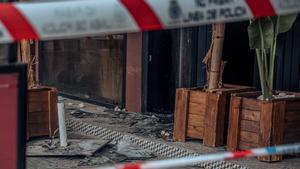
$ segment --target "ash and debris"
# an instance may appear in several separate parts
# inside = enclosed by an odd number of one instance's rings
[[[117,131],[129,133],[143,137],[158,138],[172,143],[173,115],[167,114],[144,113],[146,114],[131,112],[127,112],[123,109],[116,107],[111,109],[74,100],[64,98],[65,106],[65,110],[67,118],[75,118],[93,124],[101,124],[101,126]],[[75,168],[85,168],[102,166],[111,165],[124,162],[134,162],[139,161],[160,159],[163,158],[158,156],[152,152],[142,149],[132,143],[128,139],[124,138],[117,143],[113,142],[106,143],[107,144],[90,156],[50,157],[52,158],[46,157],[27,156],[27,168],[30,169]],[[87,136],[68,130],[69,138],[78,139],[91,139],[96,137]],[[52,144],[47,144],[48,146],[45,145],[48,151],[55,150]],[[36,141],[36,139],[32,139],[27,145],[28,146],[33,145]]]
[[[280,99],[293,98],[298,97],[294,94],[291,94],[283,92],[274,92],[274,94],[272,96],[271,100],[276,100]],[[259,100],[264,100],[263,96],[262,95],[256,98]]]
[[[80,119],[85,122],[93,124],[101,124],[102,127],[110,128],[110,129],[128,133],[140,136],[154,138],[160,138],[171,143],[172,139],[173,119],[174,119],[173,114],[165,114],[147,113],[143,113],[127,112],[123,109],[117,107],[110,109],[91,104],[90,104],[68,99],[65,99],[65,104],[66,112],[69,117],[74,118]]]
[[[141,149],[130,141],[130,140],[126,137],[119,141],[116,147],[117,147],[117,153],[125,156],[130,160],[146,160],[151,159],[157,156],[153,154],[153,153],[146,150]]]
[[[27,156],[36,157],[43,157],[41,156],[57,157],[62,156],[60,157],[73,156],[92,156],[95,152],[108,144],[109,140],[93,139],[69,139],[68,142],[68,146],[64,147],[60,147],[59,139],[39,139],[32,141],[27,144]]]
[[[120,132],[129,133],[152,140],[162,140],[171,145],[203,153],[208,153],[221,152],[225,151],[225,147],[213,148],[202,146],[199,140],[187,139],[190,141],[184,143],[172,141],[173,115],[167,114],[146,113],[146,114],[130,112],[125,112],[125,110],[118,107],[111,109],[70,99],[64,99],[67,118],[75,118],[92,125],[99,126]],[[126,141],[126,138],[123,138],[123,143],[122,140],[117,143],[111,141],[99,150],[95,152],[93,156],[79,157],[62,157],[58,158],[40,157],[27,157],[27,169],[66,169],[73,168],[77,169],[82,168],[88,168],[101,167],[126,162],[134,162],[138,161],[162,159],[165,158],[156,155],[139,148],[139,147]],[[300,160],[296,158],[290,159],[286,159],[279,163],[266,164],[258,161],[254,158],[251,158],[234,161],[231,162],[251,168],[259,169],[263,168],[268,169],[274,168],[281,169],[294,169],[299,168]],[[68,131],[68,134],[74,139],[99,138],[92,136],[83,135],[74,131]],[[196,169],[201,167],[185,167],[181,169]]]
[[[64,148],[59,148],[58,149],[59,145],[56,140],[54,144],[46,138],[39,138],[31,140],[27,144],[27,150],[29,147],[38,146],[43,147],[42,149],[36,148],[30,152],[27,151],[27,156],[26,160],[28,169],[53,169],[88,168],[112,165],[119,163],[128,162],[135,162],[143,160],[154,160],[159,158],[156,155],[149,152],[140,148],[125,138],[117,143],[113,142],[108,142],[104,140],[97,138],[100,143],[102,142],[104,144],[98,150],[90,154],[80,153],[82,154],[78,156],[76,152],[83,150],[69,150],[73,148],[68,146],[67,150]],[[81,134],[69,132],[69,137],[74,138],[81,141],[95,139]],[[47,148],[46,154],[44,153]],[[33,156],[32,153],[36,153]],[[49,146],[44,146],[47,144]],[[67,156],[65,153],[67,152]],[[55,148],[48,148],[53,147]],[[54,155],[57,154],[57,156]]]

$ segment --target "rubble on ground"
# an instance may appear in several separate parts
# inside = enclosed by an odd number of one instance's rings
[[[72,136],[71,135],[72,139],[68,141],[69,144],[67,148],[59,147],[58,139],[52,140],[52,141],[46,138],[40,138],[31,140],[27,144],[27,169],[55,169],[86,168],[113,165],[117,163],[128,162],[140,161],[141,160],[156,159],[156,155],[149,152],[140,148],[136,145],[125,138],[120,140],[119,142],[112,142],[105,140],[90,138],[83,136],[79,137],[75,135],[76,136]],[[72,138],[76,137],[77,139]]]
[[[118,142],[117,147],[117,152],[118,154],[126,156],[128,159],[133,160],[147,160],[155,157],[155,155],[148,151],[140,148],[134,144],[128,139],[126,138],[124,138]]]
[[[86,103],[84,108],[80,108],[76,105],[82,103],[77,101],[66,99],[65,104],[66,102],[66,111],[68,115],[72,118],[79,118],[85,122],[101,124],[103,127],[107,127],[118,131],[125,132],[133,134],[140,136],[145,136],[153,138],[160,138],[166,141],[172,141],[173,116],[173,114],[167,114],[145,113],[125,112],[124,109],[117,106],[111,109],[90,104]],[[115,128],[111,128],[112,125]]]
[[[72,139],[68,140],[68,146],[66,147],[60,147],[59,140],[60,139],[39,139],[28,143],[26,153],[28,157],[57,157],[61,156],[61,157],[82,156],[93,156],[95,152],[99,150],[103,147],[109,142],[108,140],[94,139]]]

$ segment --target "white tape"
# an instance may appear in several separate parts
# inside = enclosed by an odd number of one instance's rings
[[[51,2],[47,2],[28,4],[16,4],[17,8],[24,14],[36,30],[39,35],[41,39],[50,39],[62,37],[74,37],[88,35],[96,35],[104,33],[112,33],[123,32],[140,31],[134,20],[130,15],[126,9],[120,4],[118,0],[92,0],[84,1],[77,1]]]
[[[259,156],[274,155],[276,154],[279,155],[291,154],[300,152],[300,144],[292,144],[288,145],[283,145],[274,147],[258,148],[250,150],[245,151],[233,152],[234,153],[228,152],[212,154],[204,154],[199,156],[193,157],[188,157],[173,159],[169,159],[163,160],[153,161],[134,163],[121,164],[113,166],[108,167],[96,168],[99,169],[164,169],[171,168],[169,169],[175,168],[191,166],[204,162],[218,161],[229,160],[233,160],[243,158]]]
[[[81,0],[75,0],[71,1],[63,1],[31,3],[22,3],[8,4],[1,6],[3,10],[9,10],[14,11],[14,7],[6,8],[10,5],[16,7],[23,16],[14,15],[18,17],[16,21],[23,21],[24,32],[20,31],[16,23],[10,23],[13,19],[3,21],[10,26],[9,30],[11,30],[10,35],[0,24],[0,42],[10,41],[12,36],[14,40],[19,40],[23,38],[31,38],[44,40],[83,37],[86,36],[94,36],[104,34],[112,34],[145,31],[155,29],[167,29],[193,26],[213,23],[218,22],[228,22],[246,20],[254,17],[258,17],[289,14],[300,12],[300,0],[257,0],[257,5],[255,0],[142,0]],[[262,11],[265,7],[267,11]]]
[[[281,15],[294,13],[298,13],[300,10],[300,0],[270,0],[276,12],[277,13]]]
[[[189,26],[210,23],[215,22],[243,20],[245,19],[252,18],[252,14],[245,0],[239,0],[217,1],[212,1],[196,0],[192,1],[182,0],[146,0],[161,20],[164,26],[170,28],[175,27],[179,27],[189,25]]]
[[[9,33],[6,29],[1,21],[0,22],[0,42],[5,42],[3,43],[12,42],[13,40]]]

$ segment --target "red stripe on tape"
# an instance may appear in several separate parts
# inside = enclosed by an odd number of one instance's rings
[[[270,0],[247,0],[247,2],[255,18],[267,16],[272,16],[276,15],[276,13],[271,3],[270,4]]]
[[[133,163],[131,164],[126,164],[118,166],[117,169],[141,169],[141,164],[137,164]]]
[[[246,157],[249,155],[254,154],[249,150],[245,150],[247,151],[238,151],[233,153],[233,159],[241,158]]]
[[[163,27],[160,20],[159,19],[148,4],[143,0],[120,0],[122,3],[128,10],[139,26],[142,30],[149,30],[149,29],[153,30],[162,29]]]
[[[16,40],[27,39],[38,39],[39,37],[36,32],[26,19],[16,7],[12,4],[0,4],[0,19],[5,26],[6,28],[14,39],[16,42]]]

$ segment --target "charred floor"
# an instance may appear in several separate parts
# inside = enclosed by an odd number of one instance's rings
[[[172,152],[169,157],[163,153],[143,147],[128,138],[134,137],[158,144],[164,144],[173,148],[167,151],[177,152],[174,149],[188,152],[186,156],[193,154],[204,154],[222,152],[226,151],[226,147],[210,148],[202,145],[202,141],[195,139],[189,139],[184,143],[178,142],[174,142],[172,138],[173,128],[173,119],[172,115],[164,115],[153,113],[148,113],[144,114],[132,112],[124,112],[119,107],[109,108],[76,100],[64,98],[65,108],[67,120],[75,121],[83,126],[80,128],[86,128],[86,130],[79,129],[78,125],[68,125],[68,139],[87,140],[103,140],[105,143],[89,155],[61,155],[54,152],[54,156],[44,155],[39,149],[34,156],[27,152],[27,169],[58,168],[93,168],[114,165],[120,163],[154,160],[165,159],[172,157]],[[197,166],[191,167],[185,169],[200,168],[213,168],[217,166],[221,168],[248,168],[259,169],[264,168],[269,169],[297,169],[300,164],[300,160],[294,156],[286,156],[282,162],[276,163],[271,163],[259,162],[256,158],[244,159],[236,161],[228,161],[227,164],[213,164],[206,167]],[[40,145],[44,147],[50,145],[51,139],[47,138],[39,137],[37,138],[31,138],[27,144],[27,148],[38,142],[43,141]],[[110,130],[104,137],[97,135],[97,127]],[[116,139],[106,136],[114,132],[123,133]],[[45,148],[50,152],[54,150],[49,148]],[[57,139],[57,136],[51,140]]]

